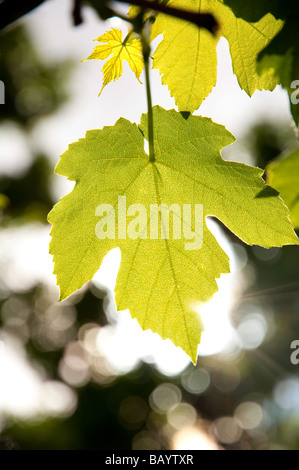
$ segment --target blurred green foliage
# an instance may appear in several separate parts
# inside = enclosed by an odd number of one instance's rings
[[[5,85],[5,106],[0,106],[0,120],[11,120],[15,121],[21,125],[28,127],[33,125],[36,119],[54,112],[67,100],[68,96],[65,84],[70,74],[72,67],[72,62],[69,63],[45,65],[38,56],[38,54],[32,44],[29,36],[23,27],[13,27],[0,33],[0,77]]]
[[[6,225],[13,221],[23,222],[27,222],[35,220],[45,223],[47,215],[55,202],[51,193],[51,176],[52,168],[48,158],[44,156],[40,156],[35,158],[30,167],[26,170],[24,174],[9,177],[7,176],[0,176],[0,190],[6,197],[6,202],[1,219],[2,224]]]
[[[66,102],[68,98],[67,85],[73,66],[71,62],[60,64],[44,64],[38,55],[27,32],[22,26],[9,28],[0,34],[0,77],[5,85],[5,104],[0,106],[0,122],[16,122],[20,133],[27,135],[38,120],[54,112]],[[11,222],[23,223],[35,220],[46,223],[46,217],[55,202],[51,193],[51,186],[52,166],[46,155],[37,155],[32,148],[32,164],[20,174],[10,176],[0,175],[0,191],[6,198],[2,197],[4,211],[0,215],[1,225],[7,225]],[[27,145],[31,145],[30,138]]]

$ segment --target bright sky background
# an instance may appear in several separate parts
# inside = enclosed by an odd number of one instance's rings
[[[100,21],[94,11],[87,7],[83,10],[84,23],[78,27],[73,27],[71,17],[72,2],[68,0],[50,0],[24,19],[42,60],[49,62],[72,60],[78,64],[69,82],[72,99],[52,116],[39,121],[29,137],[36,148],[50,156],[54,166],[69,144],[84,136],[87,130],[114,124],[120,116],[138,123],[142,113],[147,111],[146,104],[145,87],[139,84],[131,71],[125,66],[123,75],[120,80],[107,86],[99,99],[98,94],[101,88],[101,62],[95,61],[79,62],[88,56],[96,44],[92,41],[113,26],[126,31],[127,25],[115,18],[104,23]],[[261,119],[290,118],[287,94],[278,86],[274,92],[256,92],[251,99],[239,88],[236,78],[233,74],[226,40],[222,39],[218,46],[218,79],[217,86],[195,114],[211,117],[215,122],[222,124],[237,137],[241,137],[250,125]],[[122,371],[129,370],[141,357],[155,362],[162,372],[173,374],[180,372],[189,364],[189,360],[183,352],[149,332],[142,332],[135,321],[131,320],[129,315],[122,313],[116,326],[108,331],[108,337],[98,341],[100,350],[108,355],[112,365]],[[39,279],[55,286],[51,258],[48,253],[49,229],[33,226],[22,229],[22,233],[12,230],[0,233],[0,270],[9,265],[8,277],[12,287],[21,282],[25,283],[25,289]],[[240,252],[236,255],[220,233],[217,226],[212,224],[211,229],[232,259],[232,274],[222,276],[219,282],[219,291],[208,304],[195,308],[200,311],[206,329],[199,350],[200,354],[214,354],[229,346],[233,350],[239,347],[238,337],[230,324],[229,315],[236,295],[242,291],[245,282],[240,272],[244,260]],[[26,138],[18,133],[13,124],[0,129],[0,172],[14,173],[30,162],[30,155],[26,149]],[[159,73],[155,70],[151,72],[153,102],[167,109],[176,108],[174,101],[170,96],[167,87],[162,85]],[[95,283],[103,283],[107,277],[113,280],[116,274],[118,255],[117,251],[114,258],[110,257],[95,278]],[[53,187],[58,198],[74,186],[63,177],[53,176]],[[246,161],[246,155],[236,155],[236,159]]]

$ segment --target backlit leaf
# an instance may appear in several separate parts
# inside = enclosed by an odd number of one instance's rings
[[[299,226],[299,149],[298,149],[286,157],[270,163],[267,167],[267,180],[268,184],[277,190],[289,209],[291,214],[291,219],[297,229]]]
[[[299,4],[298,0],[250,0],[245,2],[238,0],[224,0],[233,10],[236,16],[240,17],[247,21],[257,21],[268,12],[273,15],[282,22],[283,26],[279,32],[266,47],[262,49],[258,57],[257,71],[261,74],[269,72],[274,75],[276,79],[288,92],[290,99],[290,107],[296,125],[299,126],[299,114],[298,95],[294,89],[299,87],[299,53],[298,30]]]
[[[190,10],[213,13],[220,26],[220,31],[218,37],[213,37],[210,33],[187,22],[159,13],[153,26],[152,37],[163,34],[163,39],[158,45],[154,55],[153,67],[159,69],[162,79],[162,83],[167,85],[171,94],[174,98],[179,110],[192,112],[197,109],[216,84],[216,73],[217,67],[216,46],[220,36],[224,36],[228,41],[234,70],[241,88],[251,96],[256,89],[260,90],[264,89],[273,90],[278,83],[272,71],[267,70],[261,77],[256,71],[256,60],[258,55],[279,31],[283,25],[283,21],[269,13],[255,22],[248,22],[235,16],[232,10],[220,0],[170,0],[167,5]]]
[[[229,271],[229,259],[205,225],[205,217],[214,215],[244,242],[267,247],[298,243],[286,207],[275,191],[266,186],[262,178],[263,170],[238,163],[223,161],[219,153],[223,147],[232,143],[235,139],[226,129],[207,118],[183,115],[173,110],[168,111],[154,106],[155,140],[155,163],[150,162],[144,150],[144,137],[147,138],[147,115],[142,115],[140,127],[122,118],[114,126],[87,132],[86,137],[70,145],[57,164],[56,172],[76,182],[75,188],[56,205],[48,216],[52,226],[50,252],[54,255],[55,271],[63,300],[90,280],[99,268],[104,257],[111,248],[121,247],[121,263],[115,289],[117,309],[130,309],[131,316],[137,319],[143,329],[150,329],[164,338],[170,338],[176,346],[181,347],[195,363],[202,329],[198,315],[193,311],[193,303],[208,300],[217,290],[216,278]],[[161,224],[157,221],[151,226],[151,206],[167,204],[166,213],[171,217],[173,203],[180,209],[170,219],[169,237],[152,236]],[[99,239],[99,223],[104,220],[96,209],[108,203],[106,214],[114,231],[110,238]],[[191,208],[191,218],[181,218],[185,207]],[[173,233],[177,221],[181,229],[181,237]]]
[[[134,34],[130,34],[123,42],[122,33],[119,29],[112,29],[96,39],[96,41],[104,43],[96,46],[90,56],[84,60],[92,59],[103,60],[108,58],[112,53],[112,57],[107,60],[102,68],[103,76],[103,84],[100,93],[107,84],[113,80],[119,79],[123,72],[123,60],[127,61],[131,69],[135,74],[136,78],[140,81],[139,78],[143,68],[142,46],[140,40],[135,38]]]

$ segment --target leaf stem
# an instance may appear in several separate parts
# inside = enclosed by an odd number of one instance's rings
[[[144,61],[145,76],[146,86],[147,104],[148,112],[148,131],[149,153],[149,162],[155,162],[154,145],[153,121],[152,101],[151,96],[149,65],[150,49],[149,40],[145,37],[145,33],[144,29],[141,36],[143,57]]]

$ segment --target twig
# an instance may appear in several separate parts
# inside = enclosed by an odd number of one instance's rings
[[[0,3],[0,29],[2,29],[11,23],[15,21],[41,4],[46,0],[24,0],[21,2],[18,0],[5,0]]]
[[[139,6],[144,9],[157,11],[178,18],[188,21],[198,26],[206,29],[214,34],[218,31],[219,26],[215,18],[212,14],[208,13],[198,13],[168,6],[162,3],[158,3],[157,1],[145,0],[117,0],[118,2],[125,3],[129,3],[133,5]]]

